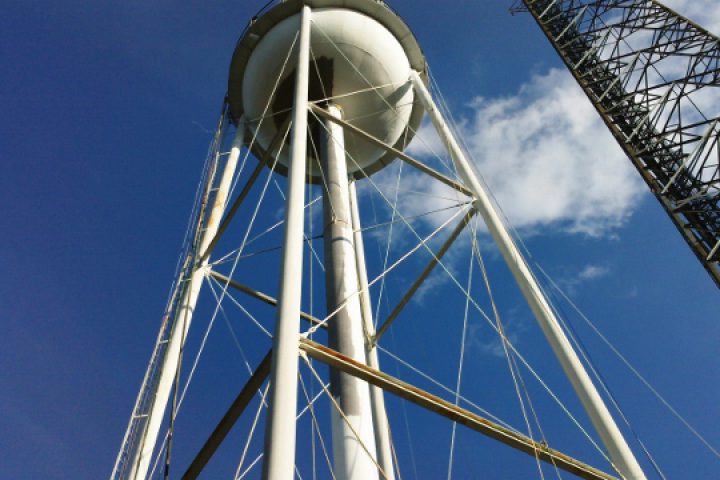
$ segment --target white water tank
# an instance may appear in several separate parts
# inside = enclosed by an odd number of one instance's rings
[[[255,20],[240,40],[234,54],[229,77],[228,97],[232,117],[236,119],[244,114],[249,130],[249,138],[258,134],[252,151],[262,158],[278,131],[290,117],[293,100],[297,55],[296,40],[300,23],[299,11],[305,3],[312,8],[310,81],[309,99],[322,106],[327,99],[341,108],[345,120],[384,142],[401,150],[409,143],[422,118],[422,108],[415,97],[409,78],[411,68],[425,73],[425,61],[416,40],[404,22],[383,3],[371,0],[284,1]],[[347,166],[349,174],[357,178],[374,173],[394,158],[384,150],[346,131]],[[313,182],[320,180],[314,147],[321,127],[310,113],[310,128],[313,133],[308,142],[308,174]],[[276,171],[286,174],[289,150],[286,143],[277,159]],[[274,158],[267,158],[270,164],[274,164]]]

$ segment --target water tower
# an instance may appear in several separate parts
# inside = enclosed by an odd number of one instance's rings
[[[409,81],[412,69],[424,71],[424,60],[417,42],[405,24],[383,4],[375,1],[348,2],[328,1],[320,2],[285,2],[259,18],[243,37],[234,52],[227,95],[234,120],[271,117],[263,129],[249,124],[249,131],[257,135],[256,156],[267,159],[277,171],[289,174],[285,243],[271,381],[274,385],[270,397],[271,412],[267,430],[265,472],[268,478],[292,476],[297,388],[297,356],[302,278],[304,181],[323,184],[324,247],[327,312],[335,312],[333,321],[328,322],[330,347],[360,363],[366,363],[366,333],[371,325],[366,313],[364,325],[358,286],[358,268],[364,268],[364,260],[356,249],[351,209],[350,179],[367,176],[392,161],[394,156],[381,143],[402,151],[420,124],[422,110]],[[333,449],[336,474],[343,478],[368,479],[379,478],[375,461],[365,450],[375,451],[377,442],[382,450],[380,464],[392,465],[381,397],[377,396],[372,409],[369,385],[356,377],[336,372],[330,386],[340,410],[333,410]],[[288,121],[293,125],[286,154],[275,155],[273,141]],[[347,134],[337,120],[345,120],[381,142],[371,144],[356,134]],[[310,117],[311,105],[325,118]]]
[[[169,460],[182,357],[203,279],[213,275],[277,307],[270,351],[182,478],[196,478],[232,425],[267,376],[270,382],[263,463],[263,478],[289,480],[294,478],[299,358],[308,356],[331,365],[330,388],[333,466],[336,478],[358,480],[396,477],[383,398],[383,389],[585,478],[609,478],[605,474],[518,433],[506,429],[380,372],[375,345],[392,320],[388,320],[375,332],[356,188],[392,162],[401,162],[468,199],[459,225],[402,298],[400,308],[409,300],[474,214],[481,216],[608,451],[615,467],[625,478],[640,479],[644,475],[577,356],[482,184],[427,87],[427,71],[423,55],[410,29],[384,2],[373,0],[288,0],[274,5],[253,20],[238,42],[232,59],[225,107],[198,207],[194,231],[161,331],[113,472],[113,478],[147,479],[169,405],[169,427],[165,440]],[[208,259],[257,179],[270,168],[272,175],[287,176],[282,245],[275,298],[214,273]],[[323,246],[326,317],[319,319],[302,311],[302,301],[307,189],[313,185],[322,191]],[[446,148],[454,176],[436,170],[404,152],[426,113]],[[244,187],[234,197],[230,195],[243,148],[252,153],[258,163]],[[301,320],[309,320],[312,330],[327,329],[327,346],[313,341],[301,332]],[[231,150],[222,156],[221,133],[234,124],[236,133]],[[430,249],[424,240],[418,248]]]

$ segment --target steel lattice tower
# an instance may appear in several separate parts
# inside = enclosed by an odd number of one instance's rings
[[[654,0],[523,0],[525,6],[535,19],[612,133],[715,282],[720,286],[720,168],[718,143],[720,139],[720,106],[716,100],[720,81],[720,39],[695,23]]]

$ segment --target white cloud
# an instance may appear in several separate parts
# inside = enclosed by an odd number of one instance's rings
[[[533,76],[515,95],[490,99],[478,97],[469,102],[471,113],[461,120],[459,128],[478,169],[512,223],[515,227],[533,230],[543,227],[596,236],[607,234],[626,220],[646,187],[570,74],[561,69],[552,69],[545,74]],[[440,142],[434,134],[427,135],[432,128],[424,125],[419,134],[426,142],[414,141],[410,148],[412,154],[427,157],[431,150],[441,151]]]
[[[587,265],[580,271],[578,275],[578,279],[582,281],[588,280],[592,280],[606,276],[609,272],[609,268],[595,265]]]

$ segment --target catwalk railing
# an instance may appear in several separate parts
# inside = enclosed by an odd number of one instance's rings
[[[720,117],[720,39],[708,31],[654,0],[523,0],[524,5],[537,22],[625,152],[631,160],[715,282],[720,287]]]

